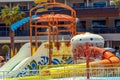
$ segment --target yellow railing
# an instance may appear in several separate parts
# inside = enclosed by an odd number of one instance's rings
[[[80,76],[86,76],[87,72],[86,74],[87,70],[86,65],[85,63],[81,64],[76,64],[62,65],[54,65],[48,66],[41,70],[40,75],[43,76],[49,76],[53,78],[59,78],[70,77],[77,76],[75,77]],[[107,65],[106,63],[106,65],[98,67],[99,66],[94,67],[96,66],[92,67],[92,65],[89,69],[89,72],[90,76],[95,77],[100,77],[115,76],[120,76],[120,66],[119,68],[120,64],[109,64]]]
[[[2,72],[2,71],[0,72],[4,74],[2,75],[0,75],[0,79],[5,80],[56,80],[57,78],[72,78],[70,77],[79,78],[77,77],[83,78],[82,80],[86,79],[87,74],[87,69],[85,63],[84,64],[80,65],[82,64],[73,64],[65,65],[67,64],[55,65],[49,65],[39,66],[40,69],[39,70],[35,70],[39,73],[35,75],[31,74],[27,75],[28,76],[16,77],[12,77],[14,78],[8,77],[8,74],[5,74],[9,72],[5,71],[7,72]],[[115,78],[120,77],[120,65],[119,63],[116,67],[112,67],[116,64],[109,64],[105,66],[95,67],[91,67],[88,69],[89,71],[90,78],[91,78],[95,77],[93,78],[103,77],[107,78],[111,77]],[[28,71],[30,72],[34,71],[33,69],[32,71]],[[113,79],[116,80],[117,80],[117,79]],[[118,79],[118,80],[120,79],[120,78]],[[68,79],[64,79],[66,80]]]

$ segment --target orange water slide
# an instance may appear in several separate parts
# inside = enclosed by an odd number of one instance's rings
[[[106,65],[107,64],[111,64],[112,65],[112,64],[116,64],[120,63],[120,58],[115,55],[109,51],[102,48],[94,47],[94,49],[98,52],[100,53],[98,54],[102,54],[102,60],[91,62],[90,63],[91,67],[93,64],[93,66],[99,64]],[[112,66],[116,66],[114,65]]]

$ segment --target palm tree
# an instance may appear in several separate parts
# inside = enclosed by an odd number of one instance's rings
[[[10,49],[8,45],[7,46],[6,44],[2,46],[2,50],[4,51],[1,51],[5,54],[3,54],[5,57],[6,58],[9,52],[9,48]]]
[[[11,51],[15,52],[14,51],[14,31],[11,30],[10,26],[14,23],[23,18],[23,14],[25,14],[23,12],[19,12],[19,7],[17,6],[13,7],[12,10],[7,6],[5,6],[3,10],[2,8],[1,16],[0,16],[3,22],[4,21],[7,27],[8,25],[10,29],[9,35],[10,33],[11,47]]]
[[[120,0],[112,0],[112,3],[115,4],[116,7],[120,8]]]

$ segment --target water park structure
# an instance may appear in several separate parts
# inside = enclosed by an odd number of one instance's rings
[[[104,39],[101,35],[94,34],[87,32],[83,34],[80,34],[76,32],[76,14],[75,10],[68,6],[60,3],[58,3],[54,0],[51,0],[50,2],[42,4],[39,4],[31,9],[30,12],[30,43],[28,43],[24,44],[16,55],[7,62],[4,66],[0,68],[0,71],[6,71],[4,74],[0,73],[0,78],[3,80],[12,80],[16,79],[21,80],[31,80],[29,79],[38,80],[45,80],[46,77],[47,79],[48,80],[68,80],[75,77],[77,78],[75,80],[95,79],[93,80],[100,79],[106,79],[107,76],[108,78],[108,74],[111,73],[110,75],[113,79],[116,74],[117,76],[115,80],[119,79],[120,74],[118,73],[120,64],[120,59],[112,53],[109,51],[103,49],[104,45]],[[62,8],[67,9],[69,14],[61,14],[56,13],[52,10],[47,14],[41,14],[40,9],[43,8],[49,9],[54,7],[57,8]],[[61,42],[59,39],[59,33],[62,32],[70,32],[71,34],[71,40],[67,41],[65,41],[63,36],[63,38]],[[48,36],[48,42],[44,42],[40,45],[38,45],[38,36],[42,34],[42,35],[47,34]],[[35,44],[36,50],[34,53],[32,50],[33,40],[32,36],[32,32],[33,28],[35,31]],[[44,32],[39,32],[39,29],[43,29],[44,28],[47,30]],[[66,24],[61,25],[60,22],[64,22]],[[64,28],[64,30],[59,30],[60,27]],[[2,76],[5,74],[7,76]],[[111,80],[110,77],[109,80]],[[35,17],[32,16],[34,15]]]
[[[71,32],[72,36],[76,34],[76,26],[75,28],[76,24],[76,14],[75,10],[70,7],[66,5],[64,5],[60,3],[56,3],[56,1],[55,0],[53,1],[49,2],[51,3],[42,4],[39,6],[39,5],[35,7],[30,10],[30,42],[32,46],[32,29],[34,26],[35,30],[35,40],[36,48],[38,48],[37,41],[38,37],[37,39],[37,35],[42,34],[48,34],[48,41],[50,45],[49,46],[49,59],[50,57],[49,62],[51,65],[51,46],[50,48],[51,44],[51,38],[53,35],[53,41],[55,41],[56,39],[57,43],[59,39],[58,38],[58,34],[61,32]],[[34,24],[33,22],[34,20],[32,19],[32,15],[36,15],[38,15],[36,14],[40,12],[35,10],[36,9],[38,10],[39,7],[46,7],[49,9],[50,8],[58,7],[66,9],[70,11],[70,15],[60,14],[55,14],[52,10],[52,12],[49,13],[51,14],[45,14],[36,18],[35,17],[36,22]],[[47,32],[39,32],[36,30],[40,28],[45,28],[49,31]],[[66,28],[66,30],[58,30],[59,26],[60,27],[63,26],[61,27]],[[58,23],[63,21],[65,24],[62,25]],[[32,14],[33,12],[34,11],[35,11],[34,14]]]

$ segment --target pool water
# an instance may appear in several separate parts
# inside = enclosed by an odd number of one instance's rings
[[[89,80],[120,80],[120,77],[90,77],[90,79]],[[86,77],[72,77],[68,78],[64,78],[54,79],[51,80],[88,80]]]

